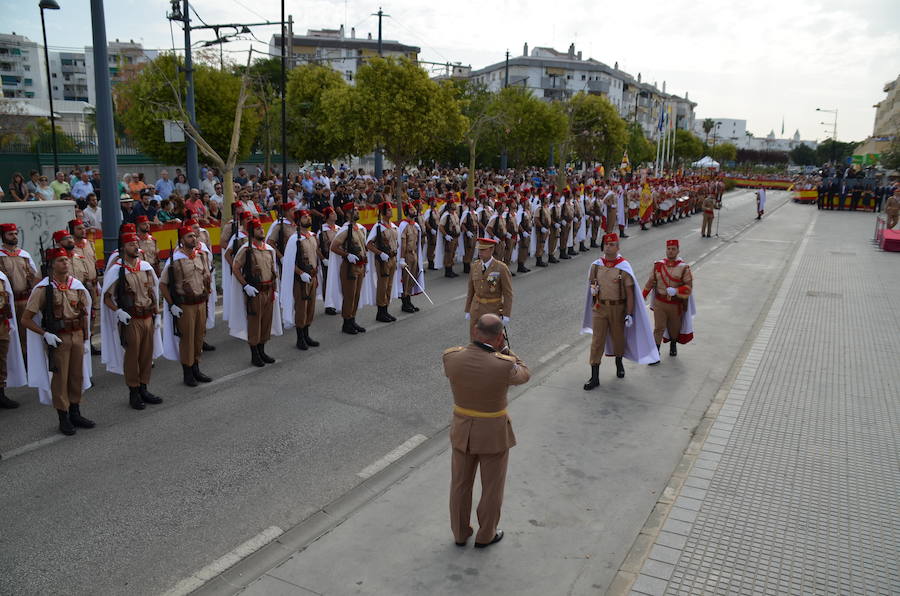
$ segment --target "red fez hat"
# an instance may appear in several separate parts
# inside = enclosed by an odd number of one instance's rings
[[[51,248],[46,250],[46,260],[51,261],[60,257],[68,257],[68,253],[66,249],[62,248]]]
[[[555,191],[556,190],[556,186],[552,184],[549,187],[549,188],[551,191]]]
[[[454,197],[454,193],[452,192],[447,192],[445,196],[446,199],[451,199]]]
[[[296,207],[294,202],[287,202],[282,205],[282,209],[285,210],[292,210]]]
[[[59,230],[52,233],[52,238],[54,242],[59,242],[67,236],[71,235],[68,230]]]
[[[619,242],[619,238],[618,234],[614,233],[610,233],[603,235],[602,240],[605,243]]]
[[[83,221],[79,219],[73,219],[68,222],[68,225],[74,227],[74,226],[83,225]]]
[[[1,224],[0,225],[0,233],[4,232],[8,232],[15,231],[18,229],[16,224],[14,223],[3,223]]]
[[[189,218],[184,221],[182,225],[185,226],[190,227],[195,225],[199,225],[199,221],[193,218]]]
[[[299,209],[294,212],[296,217],[310,216],[310,214],[309,210],[305,209]]]
[[[248,229],[255,227],[260,227],[261,223],[259,219],[255,217],[251,217],[246,223]]]
[[[353,202],[344,203],[341,207],[343,211],[348,212],[352,211],[355,207],[355,203]]]
[[[497,197],[499,198],[503,197],[506,197],[506,193],[504,192],[499,192],[498,194],[497,192]]]
[[[506,205],[511,206],[512,206],[515,204],[515,200],[512,198],[510,198],[505,201]]]
[[[327,216],[329,214],[334,212],[334,208],[330,206],[325,206],[322,210],[323,215]]]
[[[469,204],[473,204],[477,203],[476,199],[474,197],[470,197],[466,199],[466,203]]]
[[[252,218],[253,216],[252,212],[245,210],[240,213],[240,219],[242,220],[246,220]]]
[[[136,217],[135,222],[138,223],[149,223],[149,218],[145,215],[140,215]]]
[[[377,206],[379,210],[386,210],[391,209],[395,206],[389,201],[385,201],[380,203]]]
[[[128,233],[129,232],[136,233],[136,228],[135,224],[129,223],[127,223],[122,225],[120,230],[120,234]]]
[[[679,247],[679,240],[677,239],[670,239],[666,241],[666,246],[668,247],[670,246]]]
[[[194,232],[192,227],[187,225],[182,225],[178,230],[178,237],[180,238],[190,233]]]
[[[133,233],[125,233],[120,238],[121,243],[124,244],[131,242],[137,242],[138,238],[137,234]]]
[[[563,189],[562,193],[566,195],[570,194],[571,190],[567,187]]]

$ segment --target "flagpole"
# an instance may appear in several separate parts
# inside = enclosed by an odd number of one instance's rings
[[[674,170],[674,152],[675,130],[675,123],[671,116],[672,109],[672,105],[670,103],[669,110],[669,123],[670,129],[669,152],[669,156],[670,170]]]
[[[662,121],[662,111],[660,115],[660,120],[657,125],[657,141],[655,165],[655,177],[659,178],[660,170],[660,162],[661,148],[663,129],[660,125]]]

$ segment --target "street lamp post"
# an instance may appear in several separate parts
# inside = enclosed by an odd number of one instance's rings
[[[51,137],[54,169],[53,174],[54,176],[59,169],[55,125],[55,118],[53,104],[52,87],[46,31],[44,14],[44,10],[59,10],[61,6],[54,0],[40,0],[39,4],[43,36],[44,54],[46,69],[47,87],[49,102],[50,119]]]
[[[819,112],[831,113],[835,116],[832,125],[832,136],[831,157],[831,161],[834,167],[836,158],[835,154],[837,138],[836,135],[837,127],[838,109],[828,109],[816,108],[816,111]],[[823,122],[826,126],[828,123]]]

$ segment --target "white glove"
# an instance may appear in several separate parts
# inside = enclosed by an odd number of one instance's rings
[[[311,279],[312,279],[309,273],[305,272],[300,273],[300,278],[303,283],[310,283]]]
[[[633,324],[633,319],[632,315],[625,315],[625,326],[626,328],[630,328]]]
[[[444,237],[444,239],[448,242],[452,242],[452,236],[451,236],[448,234],[447,233]]]
[[[544,234],[546,234],[550,231],[547,228],[543,227],[541,227],[541,232]]]
[[[257,296],[259,292],[256,288],[249,284],[243,285],[243,289],[246,295],[251,298]]]
[[[161,318],[159,315],[155,315],[154,318],[154,329],[158,330],[159,329],[161,328]]]
[[[506,238],[510,238],[512,237],[511,233],[507,232],[505,235]]]
[[[352,264],[356,264],[359,260],[359,259],[356,255],[352,254],[348,254],[347,256],[347,260]]]
[[[389,257],[387,253],[383,252],[381,252],[380,254],[379,252],[379,257],[382,262],[385,262],[389,260]]]
[[[474,235],[471,231],[467,231],[466,234],[468,238],[473,238],[474,236]]]
[[[530,238],[530,232],[524,231],[523,230],[522,234],[526,239],[529,238]]]
[[[46,331],[43,335],[43,338],[47,344],[51,347],[58,347],[63,341],[56,335]]]
[[[437,234],[437,230],[432,229],[431,231],[430,229],[430,232],[431,234],[436,236]]]
[[[666,289],[666,293],[671,297],[676,295],[677,293],[677,289],[673,287],[667,287]]]
[[[174,316],[172,317],[179,318],[183,314],[183,310],[182,308],[174,304],[170,306],[170,313]]]
[[[561,224],[559,223],[555,223],[553,224],[554,228],[559,229],[561,228]]]
[[[117,318],[120,323],[127,325],[130,321],[132,317],[123,309],[119,307],[115,312]]]
[[[502,321],[504,325],[508,325],[510,321],[510,317],[506,316],[502,316]]]
[[[406,267],[407,264],[405,259],[404,258],[400,258],[398,261],[398,266],[402,268],[405,267]]]
[[[471,313],[467,312],[465,314],[465,320],[470,320],[470,314]]]
[[[601,216],[594,216],[594,221],[599,222],[602,220]]]
[[[592,284],[590,287],[590,291],[592,296],[596,296],[597,295],[599,290],[598,286]]]

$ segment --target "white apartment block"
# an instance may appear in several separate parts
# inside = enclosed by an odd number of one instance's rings
[[[741,149],[747,149],[761,151],[780,151],[787,152],[802,144],[814,149],[819,145],[816,140],[802,140],[798,129],[791,138],[777,139],[773,129],[766,137],[756,137],[747,131],[747,120],[743,119],[723,118],[710,118],[714,125],[708,134],[703,130],[703,125],[706,118],[697,118],[694,123],[693,131],[696,136],[711,145],[722,143],[730,143]]]
[[[0,83],[2,83],[2,98],[13,98],[32,99],[46,96],[45,74],[42,47],[29,39],[13,32],[12,34],[0,34]]]

